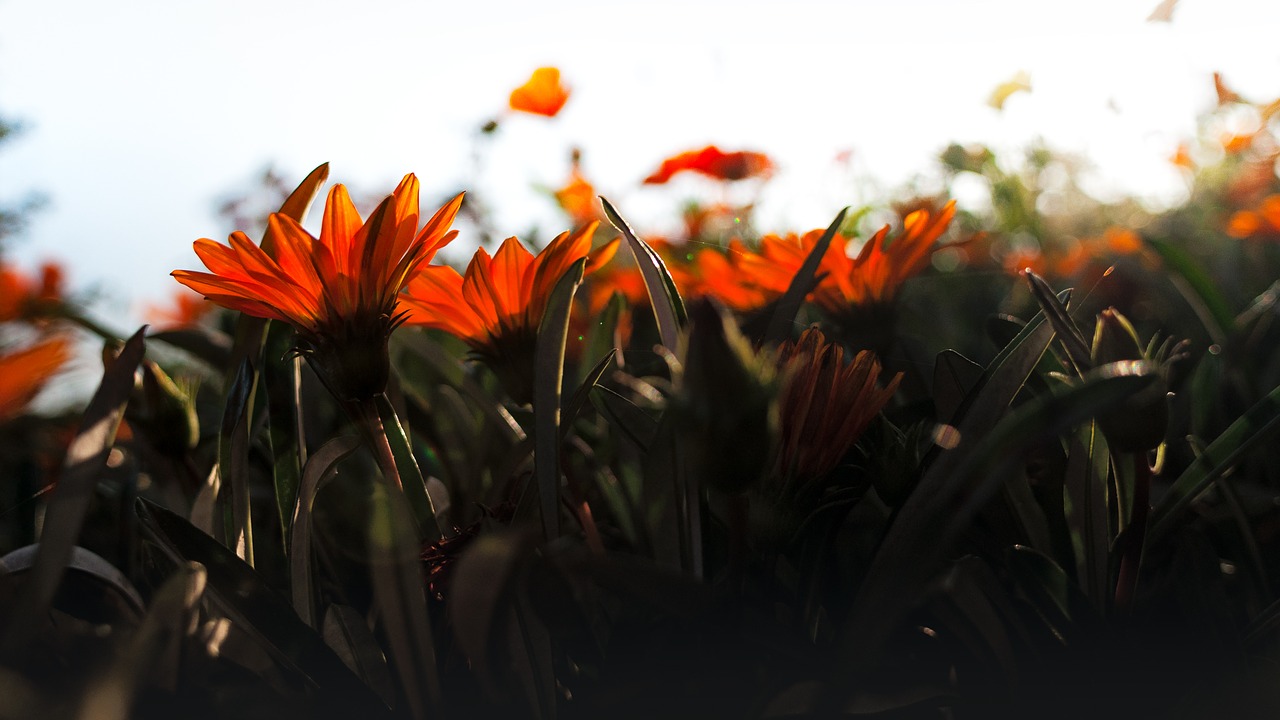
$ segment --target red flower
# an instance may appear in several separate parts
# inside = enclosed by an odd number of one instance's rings
[[[768,156],[762,153],[746,151],[724,152],[713,144],[700,150],[684,152],[664,160],[658,170],[645,179],[645,184],[660,184],[668,182],[673,175],[685,171],[692,171],[720,180],[738,180],[750,177],[766,177],[772,173],[774,165]]]

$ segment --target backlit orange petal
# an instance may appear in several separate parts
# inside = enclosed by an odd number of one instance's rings
[[[554,67],[543,67],[535,70],[529,80],[510,94],[509,105],[512,110],[553,117],[560,111],[568,99],[569,91],[561,82],[560,71]]]
[[[71,340],[66,337],[55,337],[40,342],[24,349],[0,356],[0,421],[7,420],[20,414],[50,378],[71,356]]]

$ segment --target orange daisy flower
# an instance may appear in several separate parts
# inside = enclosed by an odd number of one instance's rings
[[[702,149],[680,153],[664,160],[658,170],[644,180],[644,184],[662,184],[668,182],[677,173],[687,171],[695,172],[719,180],[738,180],[750,177],[767,177],[775,169],[771,159],[763,153],[747,151],[724,152],[714,145],[710,145]]]
[[[319,240],[288,216],[277,213],[270,215],[267,235],[274,238],[274,254],[269,254],[238,230],[230,236],[229,247],[208,239],[196,240],[195,251],[211,272],[173,271],[175,279],[219,305],[257,317],[283,321],[293,326],[298,336],[297,351],[307,359],[337,398],[356,402],[383,392],[389,372],[386,344],[389,334],[406,316],[397,309],[401,290],[412,275],[457,234],[449,228],[461,204],[462,194],[452,199],[418,231],[419,183],[410,173],[363,223],[344,186],[336,184],[327,197]]]
[[[71,357],[71,342],[69,338],[60,336],[44,340],[24,349],[0,356],[0,423],[19,416],[52,376]]]
[[[535,70],[528,81],[511,92],[508,104],[512,110],[553,117],[559,113],[569,97],[570,90],[562,84],[560,72],[556,67],[543,67]]]
[[[560,279],[578,259],[588,257],[586,273],[592,272],[609,261],[617,251],[618,238],[592,252],[590,243],[598,223],[593,222],[572,233],[562,233],[535,257],[514,237],[507,238],[492,257],[483,247],[477,250],[463,276],[449,266],[429,266],[410,281],[402,298],[408,324],[445,330],[466,342],[498,375],[513,398],[522,403],[530,401],[532,396],[532,361],[537,331],[551,293]]]
[[[823,334],[814,327],[803,332],[798,342],[786,342],[780,350],[779,366],[784,378],[779,400],[781,438],[775,476],[798,482],[818,478],[834,469],[892,397],[901,379],[900,372],[883,389],[876,387],[882,369],[874,354],[867,351],[859,352],[850,363],[845,364],[843,348],[827,341]]]

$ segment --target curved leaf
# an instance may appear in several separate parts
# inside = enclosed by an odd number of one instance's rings
[[[797,314],[806,298],[817,286],[820,280],[817,274],[822,259],[835,235],[843,224],[846,215],[850,208],[846,207],[840,210],[836,217],[811,250],[785,292],[775,305],[763,341],[768,344],[778,345],[791,337],[791,330]]]
[[[341,436],[329,440],[309,459],[303,472],[290,524],[289,561],[293,605],[300,618],[309,625],[315,626],[312,608],[313,592],[311,580],[311,513],[315,496],[320,486],[336,475],[336,464],[362,445],[359,436]]]
[[[535,464],[534,471],[539,494],[544,538],[548,543],[559,535],[559,495],[560,473],[559,459],[560,433],[560,401],[564,362],[564,354],[573,297],[584,275],[586,258],[579,258],[558,281],[549,298],[538,330],[535,356],[533,405],[534,417]]]
[[[637,237],[629,226],[606,199],[600,197],[608,221],[625,237],[643,277],[663,345],[673,350],[677,347],[678,332],[687,321],[687,314],[682,300],[671,276],[660,256],[646,243]]]

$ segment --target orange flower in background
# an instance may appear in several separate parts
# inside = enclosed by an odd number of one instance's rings
[[[578,165],[575,161],[568,183],[554,193],[557,202],[576,226],[599,220],[601,211],[595,188],[581,173]]]
[[[611,260],[618,247],[617,238],[592,252],[591,243],[597,224],[593,222],[571,233],[562,233],[535,257],[514,237],[507,238],[492,257],[483,247],[477,250],[463,276],[447,265],[427,267],[409,282],[403,299],[408,324],[445,330],[466,342],[496,371],[517,403],[529,402],[532,396],[532,361],[537,331],[551,294],[559,280],[577,260],[587,257],[586,273],[590,273]]]
[[[0,422],[6,421],[21,414],[50,378],[71,357],[72,345],[70,338],[60,336],[44,340],[24,349],[0,355]]]
[[[904,218],[902,232],[896,237],[889,239],[889,226],[884,227],[868,240],[857,257],[851,260],[846,272],[839,262],[831,262],[831,274],[819,285],[814,298],[828,313],[838,316],[852,306],[873,304],[884,305],[893,301],[903,282],[919,274],[928,267],[938,238],[946,231],[955,215],[955,201],[950,201],[939,213],[933,214],[925,210],[917,210]],[[828,254],[824,259],[824,267],[830,258],[838,259],[845,256]]]
[[[149,323],[159,328],[168,329],[188,328],[198,326],[204,318],[212,312],[214,305],[203,297],[184,289],[174,294],[172,298],[172,303],[169,307],[150,306],[147,311],[147,319]]]
[[[0,321],[37,318],[60,304],[63,299],[65,274],[60,264],[50,261],[41,264],[39,280],[29,277],[11,266],[0,263]]]
[[[736,307],[740,310],[756,309],[781,297],[789,287],[792,280],[822,235],[825,230],[812,230],[804,234],[766,235],[760,239],[760,249],[755,253],[736,242],[730,242],[730,256],[736,268],[760,291],[760,303],[749,307]],[[850,260],[846,254],[847,239],[838,233],[833,238],[819,266],[819,273],[848,272]]]
[[[419,183],[410,173],[363,223],[344,186],[336,184],[327,197],[319,240],[286,215],[275,213],[269,217],[268,233],[276,238],[274,258],[238,230],[230,236],[229,247],[208,239],[197,240],[194,250],[211,272],[173,271],[175,279],[218,305],[258,317],[291,323],[299,337],[297,351],[307,358],[332,392],[342,400],[361,400],[383,392],[390,368],[385,346],[390,332],[405,319],[398,307],[400,292],[412,275],[457,234],[449,228],[462,203],[462,194],[452,199],[418,231]]]
[[[1242,239],[1267,236],[1280,236],[1280,194],[1273,194],[1264,197],[1254,209],[1248,209],[1235,212],[1227,222],[1226,233],[1232,237]]]
[[[779,366],[784,378],[779,400],[781,439],[775,476],[802,481],[819,477],[834,469],[892,397],[902,377],[899,373],[883,389],[876,387],[882,369],[874,354],[862,350],[846,365],[844,349],[828,341],[815,327],[803,331],[799,341],[785,343],[780,350]]]
[[[543,67],[535,70],[527,82],[510,93],[509,105],[512,110],[551,117],[558,115],[568,98],[571,91],[561,83],[560,71],[554,67]]]
[[[774,164],[768,156],[762,153],[746,151],[724,152],[713,144],[700,150],[690,151],[678,154],[663,161],[658,170],[644,180],[644,184],[662,184],[668,182],[677,173],[688,171],[694,172],[720,180],[739,180],[751,177],[767,177],[774,169]]]

